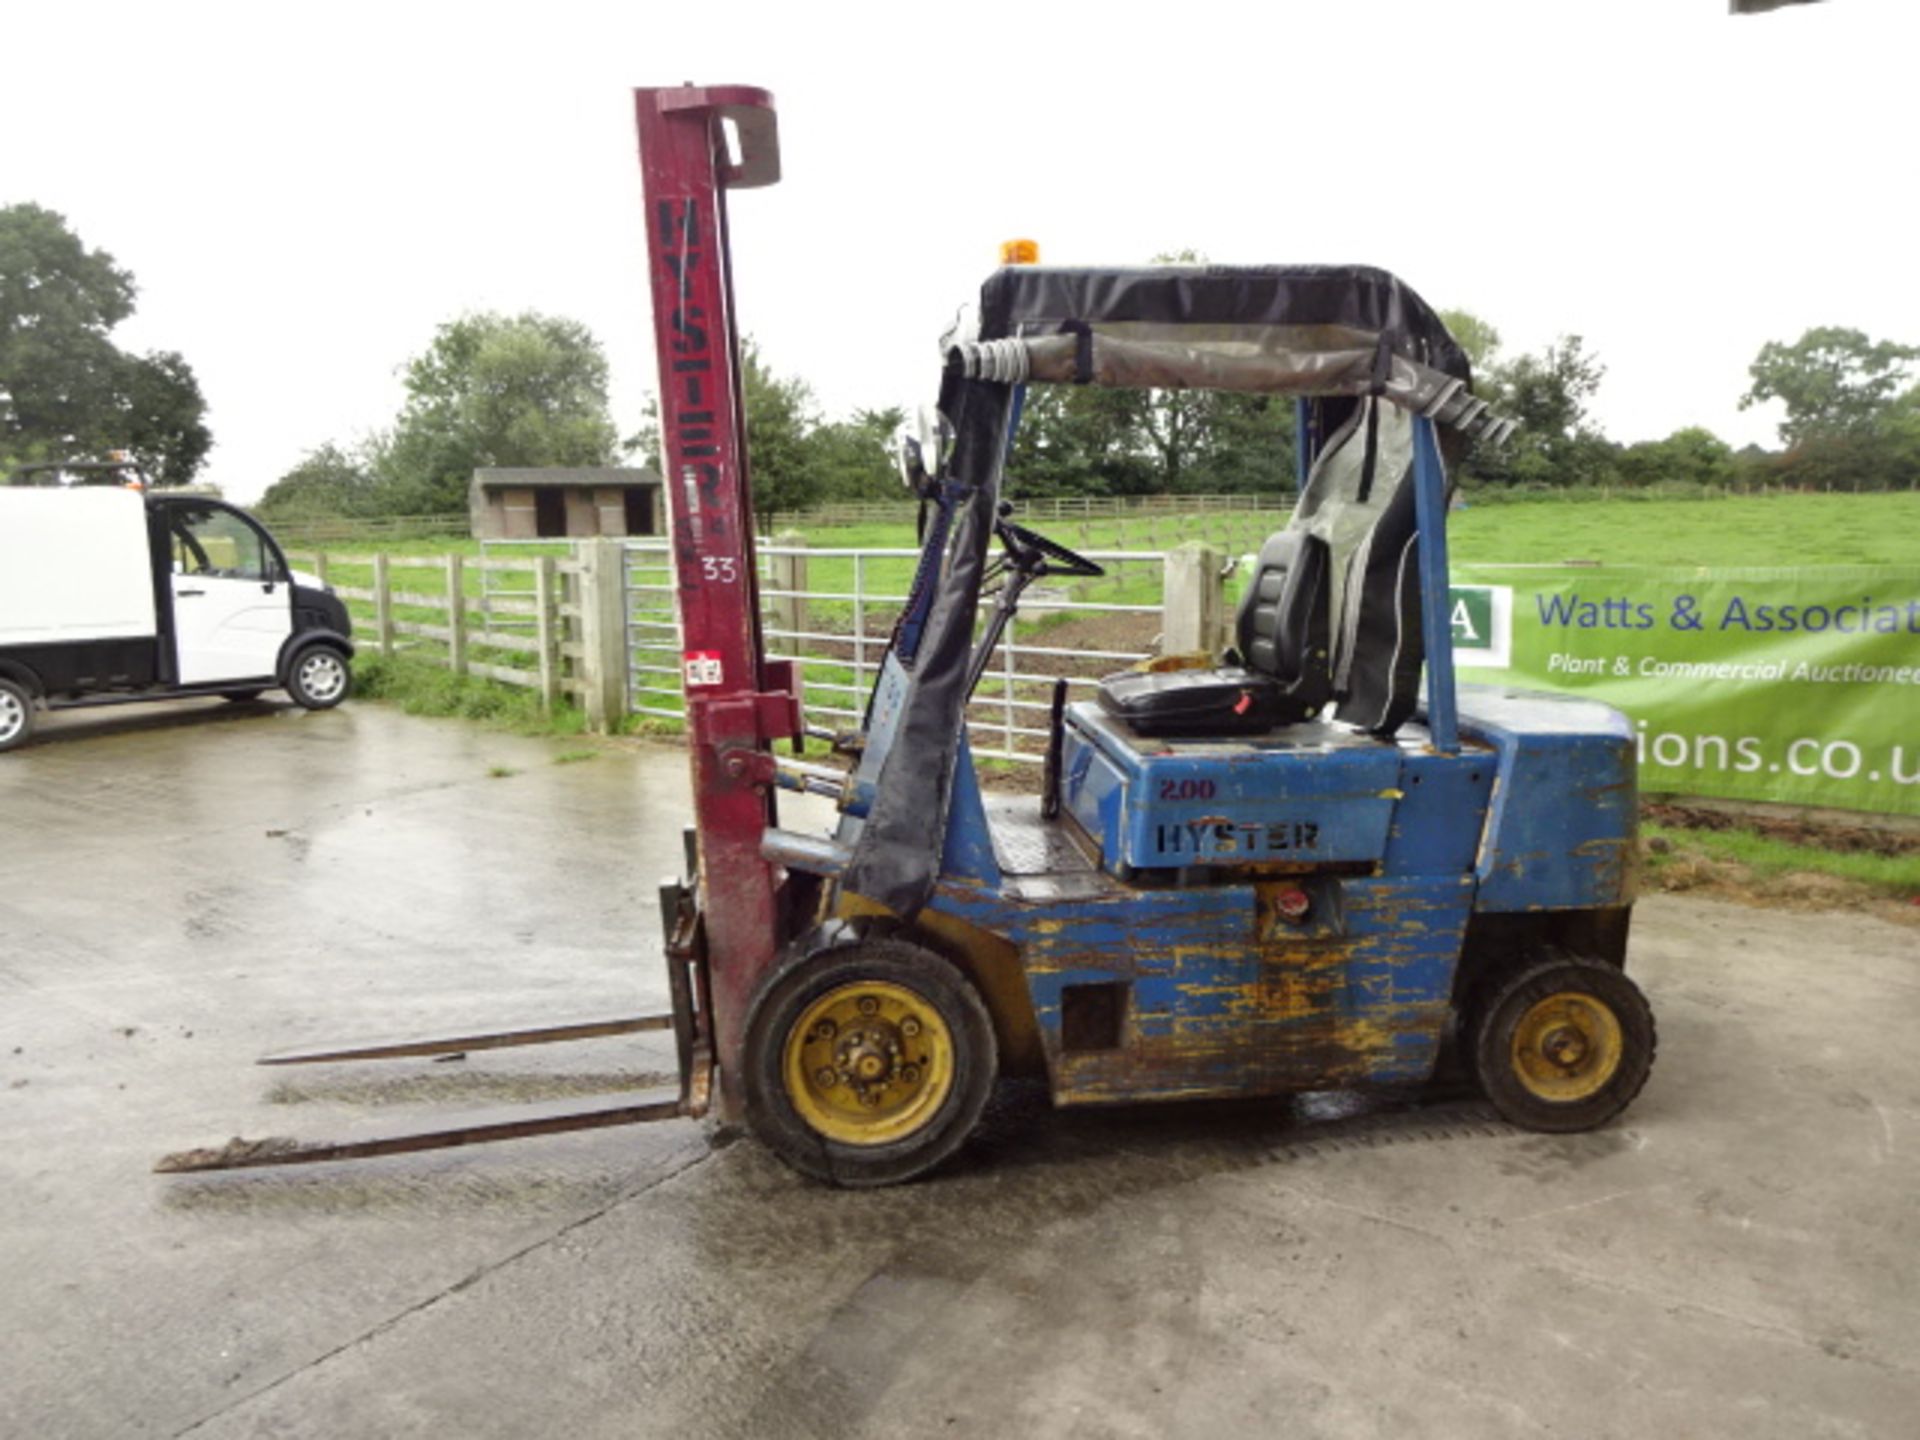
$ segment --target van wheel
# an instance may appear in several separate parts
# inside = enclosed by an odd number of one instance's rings
[[[745,1047],[747,1118],[758,1137],[792,1167],[812,1177],[849,1188],[903,1182],[933,1168],[959,1148],[975,1127],[991,1091],[996,1069],[995,1037],[986,1009],[971,984],[947,961],[903,940],[871,938],[815,954],[768,977],[750,1010]]]
[[[0,677],[0,753],[26,743],[31,736],[35,721],[35,709],[33,697],[24,686],[13,680]]]
[[[291,666],[286,687],[288,693],[295,702],[311,711],[336,707],[348,696],[351,686],[351,672],[345,656],[329,646],[316,646],[297,655]]]

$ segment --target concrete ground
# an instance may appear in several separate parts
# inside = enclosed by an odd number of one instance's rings
[[[1913,931],[1847,914],[1786,914],[1666,897],[1641,906],[1631,958],[1661,1017],[1661,1055],[1648,1091],[1615,1129],[1567,1139],[1513,1133],[1466,1103],[1412,1111],[1317,1096],[1289,1105],[1054,1116],[1032,1092],[1006,1094],[963,1162],[932,1181],[878,1194],[838,1193],[803,1183],[749,1141],[723,1145],[687,1122],[280,1173],[172,1179],[147,1173],[158,1152],[231,1135],[336,1133],[356,1123],[641,1083],[672,1066],[658,1037],[377,1067],[262,1072],[249,1057],[282,1044],[501,1021],[544,1021],[663,1002],[652,885],[676,867],[686,780],[680,755],[504,737],[362,704],[328,714],[214,704],[54,717],[36,746],[0,759],[0,1435],[26,1436],[1142,1436],[1912,1436],[1920,1410],[1920,968]]]

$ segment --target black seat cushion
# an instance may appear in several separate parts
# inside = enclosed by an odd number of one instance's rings
[[[1157,672],[1125,672],[1104,678],[1098,691],[1101,707],[1143,736],[1164,738],[1224,736],[1263,732],[1310,718],[1318,706],[1306,707],[1273,677],[1238,667]]]
[[[1145,737],[1198,738],[1258,733],[1311,719],[1325,705],[1330,693],[1326,546],[1318,539],[1290,529],[1272,536],[1262,548],[1238,615],[1237,635],[1246,666],[1119,674],[1102,680],[1098,694],[1103,708]]]

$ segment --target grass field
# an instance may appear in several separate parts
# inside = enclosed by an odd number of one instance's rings
[[[1449,533],[1454,559],[1474,563],[1536,563],[1575,560],[1620,564],[1735,566],[1866,564],[1920,564],[1920,492],[1799,494],[1692,499],[1562,501],[1546,499],[1525,503],[1467,503],[1453,513]],[[1185,539],[1203,537],[1232,548],[1251,545],[1284,522],[1282,514],[1220,512],[1203,516],[1143,516],[1063,522],[1040,527],[1063,542],[1081,549],[1161,549]],[[811,530],[805,538],[814,547],[889,548],[913,545],[910,525],[865,525]],[[478,555],[478,541],[422,540],[326,547],[329,555],[345,560],[383,550],[396,557],[427,559],[451,553]],[[495,553],[521,555],[532,551],[518,546]]]

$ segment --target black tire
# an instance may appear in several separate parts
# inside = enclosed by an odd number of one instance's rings
[[[222,699],[234,703],[249,703],[260,698],[265,691],[258,689],[223,692]]]
[[[0,753],[25,745],[32,736],[36,722],[36,703],[33,695],[23,684],[11,679],[0,677]]]
[[[903,1182],[929,1171],[957,1151],[973,1130],[992,1090],[998,1061],[990,1016],[972,985],[951,963],[915,945],[895,938],[867,938],[812,954],[777,971],[764,982],[749,1013],[744,1060],[747,1118],[756,1135],[785,1162],[807,1176],[845,1187],[873,1187]],[[829,1039],[818,1038],[826,1007],[871,1001],[876,1011]],[[839,1136],[828,1133],[801,1111],[828,1113],[835,1104],[847,1106]],[[891,998],[884,1012],[877,997],[860,995],[862,985],[886,986],[885,995],[909,994],[914,1008],[901,1011]],[[863,1126],[901,1125],[911,1129],[854,1141],[845,1132]],[[934,1058],[943,1042],[949,1052],[946,1083],[936,1094]],[[886,1077],[862,1082],[853,1072],[870,1063],[892,1063]],[[806,1080],[839,1064],[839,1079],[820,1087]],[[872,1119],[857,1113],[847,1097],[863,1101],[874,1095]],[[789,1079],[789,1052],[802,1078],[798,1100]],[[798,1028],[810,1011],[820,1015],[802,1035]],[[938,1016],[939,1029],[921,1019]]]
[[[324,710],[338,705],[347,698],[351,690],[351,669],[347,656],[333,645],[315,644],[297,653],[288,665],[285,689],[294,702],[309,710]]]
[[[1654,1018],[1641,989],[1620,969],[1597,960],[1563,956],[1530,966],[1493,988],[1474,1026],[1473,1063],[1482,1090],[1503,1117],[1522,1128],[1549,1133],[1569,1133],[1597,1128],[1619,1115],[1638,1095],[1651,1072],[1657,1040]]]

